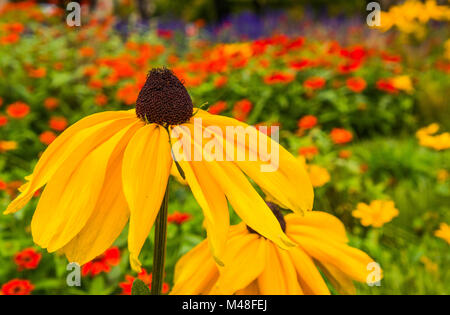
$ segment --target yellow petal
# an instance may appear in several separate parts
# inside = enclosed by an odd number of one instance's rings
[[[281,261],[276,248],[266,240],[268,243],[266,249],[266,265],[264,270],[258,278],[258,286],[262,295],[283,295],[290,294],[290,292],[297,292],[294,294],[301,294],[302,292],[300,286],[295,287],[293,281],[297,281],[297,276],[294,268],[290,262]],[[291,279],[286,278],[291,276]]]
[[[84,118],[67,129],[50,144],[40,158],[35,167],[33,174],[29,176],[30,183],[22,186],[21,194],[7,206],[5,214],[13,213],[24,207],[38,189],[47,183],[50,179],[68,159],[74,163],[77,163],[96,147],[108,139],[125,125],[129,124],[137,119],[134,113],[129,111],[114,111],[95,114]],[[123,125],[117,124],[118,121],[122,121]]]
[[[220,274],[208,248],[208,242],[203,241],[182,257],[176,264],[174,278],[174,285],[171,294],[176,295],[201,295],[208,294]]]
[[[325,212],[315,211],[307,213],[303,216],[292,214],[285,216],[285,218],[287,229],[286,233],[289,235],[294,234],[315,236],[318,238],[325,238],[325,240],[331,239],[340,242],[345,243],[349,242],[347,238],[345,228],[341,221],[332,215]]]
[[[229,295],[247,287],[251,283],[262,273],[266,265],[266,240],[255,234],[251,234],[247,232],[247,233],[240,234],[230,239],[227,244],[227,249],[224,256],[225,267],[220,268],[220,275],[216,284],[212,289],[211,294],[225,294]]]
[[[325,282],[313,261],[299,246],[289,251],[289,254],[296,269],[301,286],[305,294],[318,295],[326,295],[330,294],[329,290]]]
[[[253,130],[257,137],[249,136],[251,135],[244,130],[249,126],[232,118],[209,114],[200,110],[199,114],[195,117],[202,118],[202,123],[206,126],[217,126],[221,128],[224,141],[235,148],[235,153],[233,157],[237,165],[265,191],[278,201],[284,207],[298,212],[307,211],[312,209],[314,196],[313,189],[309,176],[304,167],[299,161],[280,145],[274,141],[269,137],[253,128],[248,130]],[[261,166],[269,164],[270,156],[271,150],[266,150],[273,146],[279,153],[278,169],[275,171],[269,171],[263,172]],[[237,136],[230,135],[226,133],[227,127],[243,127],[234,129]],[[252,137],[256,142],[258,147],[252,147],[249,140]],[[246,157],[245,161],[238,161],[239,154]],[[251,161],[249,158],[252,154],[258,157],[255,161]],[[268,148],[259,145],[261,140],[267,144]]]
[[[169,139],[166,130],[159,126],[153,125],[146,125],[137,132],[130,141],[125,151],[122,171],[123,189],[130,211],[130,222],[128,240],[128,245],[130,253],[130,262],[133,269],[139,271],[141,265],[138,258],[142,247],[149,233],[159,211],[165,192],[172,162],[170,150]]]
[[[31,226],[34,242],[44,248],[47,248],[49,252],[53,252],[63,247],[81,230],[92,213],[97,202],[104,180],[108,164],[112,153],[122,138],[133,125],[123,126],[123,122],[118,121],[113,123],[122,126],[122,129],[109,139],[101,144],[76,164],[70,159],[60,167],[48,183],[43,192],[32,220]],[[81,152],[77,151],[74,155]]]
[[[120,234],[127,222],[129,217],[129,211],[122,188],[122,168],[123,156],[126,146],[131,138],[142,126],[137,122],[125,135],[118,144],[111,156],[108,167],[103,187],[94,210],[83,228],[70,243],[62,249],[70,262],[76,262],[82,265],[100,255],[112,245],[115,240]]]
[[[281,264],[282,270],[286,284],[286,294],[291,295],[296,295],[303,294],[303,290],[300,286],[296,270],[294,264],[290,255],[289,256],[289,251],[274,247],[277,253],[279,260]],[[295,248],[291,250],[295,250]]]
[[[334,266],[330,264],[326,264],[318,263],[320,268],[332,285],[340,294],[349,295],[356,295],[356,289],[351,278],[350,278],[344,273]]]

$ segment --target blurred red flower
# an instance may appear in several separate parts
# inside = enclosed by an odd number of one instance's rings
[[[221,76],[217,77],[214,81],[214,85],[216,88],[220,88],[224,86],[224,84],[225,86],[228,80],[226,76]]]
[[[8,118],[6,116],[2,115],[0,115],[0,127],[5,126],[8,122]]]
[[[82,276],[86,276],[90,275],[92,277],[97,275],[103,272],[108,273],[111,271],[111,267],[119,265],[120,259],[120,250],[116,247],[112,247],[104,252],[104,253],[91,261],[82,266]]]
[[[14,261],[18,267],[18,270],[21,271],[25,269],[36,269],[38,266],[40,262],[42,255],[34,249],[32,248],[27,248],[15,254],[14,259]]]
[[[269,85],[274,84],[278,84],[282,83],[286,84],[292,82],[295,78],[293,74],[280,72],[276,72],[272,74],[264,77],[264,82]]]
[[[42,78],[46,76],[47,70],[45,68],[41,67],[33,69],[34,68],[32,68],[28,70],[28,73],[29,77],[34,78]]]
[[[44,102],[44,106],[49,110],[52,110],[59,106],[59,100],[57,98],[51,97],[47,97]]]
[[[324,87],[326,82],[324,78],[320,77],[311,77],[306,80],[303,85],[306,88],[314,90],[320,89]]]
[[[317,125],[318,120],[317,119],[315,116],[311,115],[307,115],[303,117],[298,121],[298,125],[299,129],[301,129],[305,130],[310,129]]]
[[[367,84],[365,80],[363,78],[359,77],[355,77],[347,79],[346,84],[347,84],[347,88],[356,93],[358,93],[362,91],[366,88]]]
[[[22,102],[16,102],[14,103],[9,105],[6,110],[7,113],[10,117],[18,119],[25,118],[23,117],[27,116],[30,111],[30,107],[26,104]]]
[[[49,124],[50,128],[56,131],[61,131],[65,130],[68,124],[66,118],[60,116],[58,117],[52,117],[49,122]]]
[[[136,278],[132,276],[128,275],[125,276],[126,281],[124,282],[119,283],[119,285],[122,289],[121,295],[131,295],[133,282]],[[144,282],[151,290],[152,277],[152,273],[148,274],[146,270],[143,267],[142,270],[138,275],[137,278]],[[162,292],[162,293],[166,294],[169,290],[169,286],[167,283],[163,283]]]
[[[54,132],[50,131],[45,131],[41,133],[39,137],[40,140],[43,144],[48,145],[53,142],[56,138],[56,136]]]
[[[253,105],[248,99],[244,99],[235,103],[232,113],[233,117],[237,119],[238,120],[242,121],[246,120],[247,117],[249,113],[253,107]]]
[[[209,107],[208,112],[212,114],[219,114],[225,110],[227,109],[227,103],[224,101],[219,101]]]
[[[398,92],[391,80],[387,79],[381,79],[376,82],[376,86],[379,90],[387,92],[391,94],[394,94]]]
[[[299,150],[299,153],[300,155],[305,157],[309,159],[310,159],[319,153],[319,151],[317,147],[315,146],[309,146],[305,147],[301,147]]]
[[[107,96],[104,94],[100,93],[95,96],[95,103],[99,106],[103,106],[107,104],[108,100]]]
[[[181,213],[177,211],[176,211],[172,214],[168,215],[168,222],[180,225],[184,223],[190,219],[191,217],[191,215],[187,213]]]
[[[17,279],[13,279],[2,286],[1,291],[1,295],[28,295],[33,291],[34,287],[30,281],[28,280]]]
[[[332,141],[336,144],[344,144],[350,142],[353,138],[353,136],[351,132],[345,129],[341,128],[333,128],[330,134]]]

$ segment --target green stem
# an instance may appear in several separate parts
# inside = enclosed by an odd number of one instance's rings
[[[167,228],[168,205],[169,191],[169,183],[168,181],[166,188],[165,194],[156,220],[155,229],[155,242],[153,258],[153,267],[152,276],[151,295],[161,295],[163,285],[165,260],[166,250]]]

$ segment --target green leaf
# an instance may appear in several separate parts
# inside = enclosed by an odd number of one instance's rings
[[[132,286],[132,295],[151,295],[150,289],[149,288],[143,281],[139,279],[135,279]]]

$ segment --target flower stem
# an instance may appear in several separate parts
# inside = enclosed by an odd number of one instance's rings
[[[168,206],[169,190],[169,183],[168,181],[166,188],[165,194],[156,220],[155,229],[155,242],[153,258],[153,267],[152,276],[151,295],[161,295],[162,288],[163,284],[164,272],[165,259],[166,251],[167,227]]]

